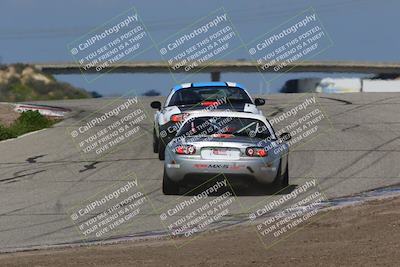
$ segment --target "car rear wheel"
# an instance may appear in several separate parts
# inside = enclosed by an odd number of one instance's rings
[[[277,175],[274,181],[274,186],[278,187],[279,188],[284,188],[288,186],[289,184],[289,174],[288,159],[285,167],[285,171],[282,175],[281,171],[282,165],[282,160],[281,162],[278,169]]]
[[[165,149],[166,147],[163,141],[162,140],[158,140],[158,150],[159,160],[164,160],[165,158]]]
[[[288,186],[289,186],[289,174],[288,159],[287,161],[285,171],[285,172],[281,180],[282,181],[281,186],[284,188]]]
[[[179,192],[179,185],[178,183],[171,180],[168,176],[165,170],[164,169],[163,181],[162,190],[165,195],[177,195]]]
[[[157,136],[156,137],[156,132],[154,128],[153,130],[153,151],[154,153],[158,153],[159,144],[159,140]]]

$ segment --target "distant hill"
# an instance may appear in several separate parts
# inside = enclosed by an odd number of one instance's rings
[[[52,75],[45,74],[42,72],[29,65],[21,64],[11,64],[11,65],[0,66],[0,101],[7,102],[15,102],[37,100],[47,100],[68,99],[89,98],[96,96],[95,92],[88,92],[80,88],[76,88],[68,83],[56,81]]]

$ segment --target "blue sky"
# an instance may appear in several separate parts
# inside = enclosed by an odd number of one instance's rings
[[[400,39],[398,33],[400,2],[395,0],[375,1],[370,0],[350,1],[346,0],[328,1],[283,0],[267,1],[227,1],[223,0],[211,1],[138,1],[116,0],[112,1],[100,0],[0,0],[0,56],[3,63],[26,62],[50,62],[73,61],[66,45],[115,16],[134,6],[155,41],[159,42],[200,18],[220,7],[224,7],[240,35],[246,41],[261,35],[307,8],[313,7],[332,39],[333,45],[327,50],[313,58],[317,60],[397,61],[399,60]],[[134,89],[140,92],[155,89],[165,94],[176,83],[169,74],[107,74],[89,84],[81,75],[57,75],[58,79],[69,82],[76,86],[90,90],[95,90],[105,95],[117,95]],[[229,74],[222,74],[222,80],[242,82],[254,93],[261,88],[266,89],[259,74]],[[302,74],[286,74],[272,83],[268,89],[270,93],[277,91],[285,80],[297,77],[321,76],[321,74],[300,73]],[[191,77],[192,81],[207,81],[211,78],[206,74],[199,74]],[[244,58],[241,54],[231,53],[227,59]],[[151,55],[149,60],[155,60]]]

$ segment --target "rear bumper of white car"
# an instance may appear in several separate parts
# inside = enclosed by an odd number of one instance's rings
[[[176,182],[191,182],[202,181],[206,179],[210,179],[220,174],[232,179],[243,178],[243,180],[255,180],[262,183],[272,183],[276,178],[279,167],[280,159],[268,162],[265,158],[259,158],[247,160],[228,161],[224,160],[204,160],[199,158],[179,157],[174,156],[172,161],[166,154],[165,171],[170,179]]]

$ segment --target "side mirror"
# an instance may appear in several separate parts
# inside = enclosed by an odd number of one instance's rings
[[[286,133],[282,133],[279,137],[282,141],[288,141],[292,138],[290,133],[284,132]]]
[[[154,102],[151,102],[150,106],[154,109],[161,110],[161,102],[157,101],[152,101]]]
[[[255,101],[254,100],[256,106],[261,106],[265,104],[265,99],[261,98],[256,98]]]

